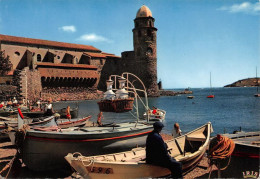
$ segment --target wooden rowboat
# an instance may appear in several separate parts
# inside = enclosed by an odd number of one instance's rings
[[[105,155],[90,156],[86,157],[77,152],[73,154],[69,153],[65,158],[70,165],[84,178],[127,178],[148,178],[161,177],[165,176],[170,175],[170,171],[166,168],[165,168],[145,163],[145,148],[135,148],[130,151]],[[213,130],[210,122],[186,134],[174,139],[170,140],[166,142],[169,148],[170,154],[174,158],[182,163],[183,167],[183,174],[193,169],[199,162],[202,158],[206,151],[207,145],[209,144],[210,134]]]
[[[85,117],[81,119],[72,120],[64,122],[63,121],[62,119],[61,119],[57,121],[57,125],[61,128],[77,127],[81,127],[85,125],[91,117],[92,116],[89,116]]]
[[[151,112],[154,110],[148,110],[148,111],[143,114],[145,115],[143,115],[146,120],[148,117],[149,115],[149,121],[161,121],[161,122],[165,120],[166,111],[161,109],[158,109],[157,107],[156,112],[156,113]],[[148,116],[147,115],[148,112]]]

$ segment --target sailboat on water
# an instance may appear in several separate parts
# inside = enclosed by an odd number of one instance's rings
[[[259,82],[257,75],[257,66],[256,69],[256,85],[257,89],[256,94],[253,95],[256,97],[260,97],[259,89],[259,85],[258,80]]]
[[[212,94],[212,90],[211,77],[211,71],[210,74],[210,95],[207,96],[207,98],[214,98],[216,96]]]

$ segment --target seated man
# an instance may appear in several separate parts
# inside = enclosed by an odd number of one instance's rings
[[[163,140],[160,134],[161,131],[164,126],[163,123],[162,123],[158,121],[153,124],[154,129],[148,136],[146,142],[146,162],[150,164],[156,165],[167,168],[171,171],[171,177],[176,178],[182,178],[182,163],[178,162],[168,154],[167,147],[167,145]]]

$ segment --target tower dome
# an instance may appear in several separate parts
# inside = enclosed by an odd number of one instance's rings
[[[147,6],[143,5],[138,11],[136,17],[136,18],[143,17],[152,17],[152,14],[150,10]]]

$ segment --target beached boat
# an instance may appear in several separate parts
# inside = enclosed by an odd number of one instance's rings
[[[55,121],[54,116],[48,116],[50,117],[34,118],[35,119],[27,118],[23,118],[23,124],[26,124],[30,126],[48,126],[55,125]],[[10,120],[2,121],[1,122],[1,128],[4,128],[3,125],[4,127],[5,125],[5,129],[9,127],[14,128],[12,129],[17,129],[18,125],[18,121],[16,117],[16,119],[11,118]]]
[[[75,118],[79,117],[78,116],[78,107],[74,107],[76,108],[70,108],[70,114],[72,119]],[[66,118],[66,108],[61,108],[63,109],[60,109],[56,111],[55,112],[60,114],[60,118]]]
[[[55,121],[55,117],[53,116],[46,117],[42,118],[31,119],[25,118],[24,117],[20,109],[18,107],[18,120],[16,121],[10,121],[7,123],[5,123],[6,129],[8,129],[8,131],[6,131],[6,133],[10,139],[13,145],[15,144],[15,134],[18,129],[22,128],[23,125],[27,125],[30,127],[28,128],[38,127],[45,126],[43,127],[48,127],[57,125]]]
[[[84,178],[109,178],[113,179],[120,178],[149,178],[162,177],[170,175],[170,171],[168,169],[145,163],[145,148],[135,148],[131,150],[123,152],[104,155],[90,156],[85,156],[78,152],[68,154],[64,157],[70,165]],[[183,167],[183,172],[184,174],[194,168],[202,158],[206,151],[207,147],[209,143],[210,135],[213,129],[211,123],[208,123],[184,135],[168,141],[166,141],[171,156],[182,163]]]
[[[9,108],[0,109],[0,116],[7,117],[11,116],[12,115],[17,114],[17,109],[14,109],[11,107]]]
[[[45,115],[45,111],[41,110],[35,111],[30,111],[29,109],[25,108],[23,109],[21,109],[23,113],[24,116],[31,118],[37,118],[44,117]],[[8,117],[11,116],[17,115],[18,111],[18,109],[16,108],[12,108],[8,109],[1,109],[0,112],[0,116]],[[59,109],[55,110],[55,113],[58,113],[60,116],[60,118],[66,118],[66,108],[61,108],[63,109]],[[70,109],[71,118],[77,118],[78,116],[78,107],[75,107]]]
[[[42,131],[31,129],[27,130],[25,138],[23,142],[22,151],[22,159],[28,168],[39,171],[46,170],[52,170],[64,167],[66,164],[64,157],[67,153],[78,151],[85,155],[96,155],[108,153],[115,152],[123,151],[137,146],[144,146],[146,137],[148,133],[152,132],[152,125],[132,122],[133,123],[120,123],[120,124],[103,127],[94,127],[74,128],[62,129],[59,131]]]
[[[149,109],[147,112],[145,112],[143,116],[144,116],[145,119],[149,118],[149,121],[153,122],[155,121],[159,121],[163,122],[161,121],[165,120],[166,111],[157,108],[155,112],[152,112],[154,111]]]
[[[45,116],[45,111],[26,111],[22,113],[24,114],[23,115],[28,117],[30,118],[34,118],[41,117]],[[60,118],[66,118],[66,108],[62,108],[62,109],[55,110],[55,113],[58,113],[60,116]],[[77,118],[78,116],[78,107],[74,108],[71,108],[70,110],[71,118]]]
[[[256,178],[259,176],[260,156],[260,131],[256,131],[258,132],[238,132],[234,134],[223,134],[223,136],[226,136],[233,140],[235,144],[235,148],[232,154],[231,160],[227,169],[223,171],[222,171],[221,175],[222,177],[239,178],[246,178],[244,177],[252,178]],[[233,172],[233,171],[237,171],[238,172]]]
[[[70,121],[67,119],[59,119],[56,121],[58,126],[58,127],[62,128],[77,127],[81,127],[85,125],[89,120],[91,117],[92,116],[88,116],[86,117],[74,119],[71,119]]]

